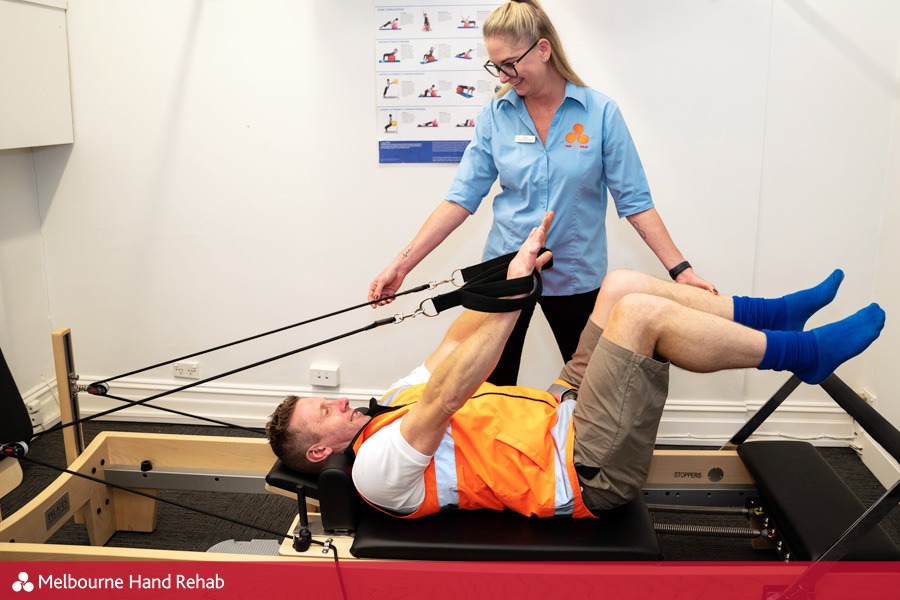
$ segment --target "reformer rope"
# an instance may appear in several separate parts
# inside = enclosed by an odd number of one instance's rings
[[[232,429],[240,430],[255,434],[264,435],[264,430],[260,428],[247,427],[204,416],[196,415],[183,411],[157,405],[143,404],[148,408],[193,419],[198,420]],[[122,410],[138,404],[138,401],[124,398],[107,393],[102,396],[107,398],[125,403],[129,406],[120,407],[118,410]],[[70,426],[81,423],[83,419],[79,419],[65,426]],[[35,435],[32,439],[37,438],[40,433]]]
[[[477,284],[498,281],[498,276],[504,274],[508,265],[516,253],[510,253],[482,263],[454,271],[450,278],[439,281],[434,281],[388,296],[378,299],[378,303],[395,299],[410,294],[432,289],[447,283],[455,284],[455,274],[459,273],[463,281],[459,288],[471,287]],[[177,362],[259,339],[355,310],[363,307],[372,306],[376,302],[364,302],[292,324],[192,353],[121,374],[98,381],[95,385],[103,384]],[[551,268],[552,260],[544,267]],[[542,248],[541,253],[547,250]]]
[[[31,442],[47,434],[90,421],[133,406],[143,406],[259,434],[260,430],[227,423],[147,403],[154,400],[294,355],[307,350],[388,324],[401,322],[407,318],[421,314],[432,317],[449,308],[461,305],[469,309],[487,312],[507,312],[517,310],[536,301],[542,291],[542,280],[537,270],[530,276],[509,280],[505,278],[507,268],[515,252],[460,270],[464,283],[456,291],[431,298],[435,311],[432,315],[427,313],[422,302],[416,311],[407,315],[397,314],[389,318],[377,320],[366,326],[266,359],[135,401],[108,394],[108,382],[113,381],[172,363],[258,339],[374,304],[366,302],[252,336],[108,378],[88,386],[87,391],[93,395],[105,396],[126,404],[47,429],[33,436]],[[184,509],[273,535],[278,539],[297,539],[297,534],[289,535],[144,492],[60,467],[26,456],[27,450],[18,452],[15,444],[5,444],[2,455],[19,459],[77,477]],[[454,283],[455,272],[449,279],[418,286],[381,299],[390,300],[401,296],[434,288],[445,283]],[[333,551],[336,567],[340,569],[337,549],[327,541],[310,540],[312,543]],[[517,296],[522,294],[526,296],[510,299],[505,296]],[[345,595],[343,580],[339,576],[342,589]],[[552,267],[551,259],[544,268]]]
[[[367,326],[324,340],[266,359],[207,378],[150,396],[141,400],[130,400],[117,397],[112,397],[128,404],[111,408],[86,417],[75,419],[67,423],[61,423],[36,434],[33,439],[39,438],[47,434],[90,421],[135,406],[146,406],[159,409],[160,407],[147,404],[148,402],[247,370],[332,342],[368,330],[394,320],[390,319],[375,322]],[[245,427],[219,422],[231,428],[249,430]],[[210,420],[199,416],[187,415],[202,420]],[[248,429],[256,434],[261,432]]]
[[[96,384],[103,384],[137,374],[173,363],[192,358],[272,335],[338,315],[367,306],[372,306],[372,302],[358,304],[292,324],[284,326],[262,333],[247,337],[175,358],[98,381]],[[432,282],[415,287],[384,298],[384,300],[392,300],[401,296],[426,290],[452,281],[448,279],[440,282]]]
[[[424,308],[425,300],[421,303],[419,309],[407,315],[396,314],[392,317],[377,320],[368,325],[288,352],[162,392],[140,400],[131,400],[108,394],[109,382],[185,359],[227,348],[372,305],[372,302],[362,303],[258,334],[101,380],[86,387],[89,394],[112,398],[125,404],[57,425],[35,434],[32,441],[50,433],[74,426],[136,406],[144,406],[260,435],[262,431],[209,418],[197,416],[149,404],[149,402],[279,360],[360,333],[385,325],[399,323],[406,319],[421,314],[432,317],[447,309],[460,306],[485,312],[505,312],[519,309],[530,303],[536,302],[542,291],[542,282],[538,270],[531,276],[509,280],[505,278],[508,265],[516,253],[510,253],[482,263],[458,270],[464,283],[456,290],[430,299],[436,312],[428,314]],[[456,272],[443,281],[433,281],[384,298],[386,300],[434,288],[445,283],[455,283]],[[523,298],[509,299],[503,296],[526,294]],[[544,268],[552,267],[551,259]]]

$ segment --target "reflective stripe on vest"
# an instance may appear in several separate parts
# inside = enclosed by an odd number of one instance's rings
[[[560,516],[572,516],[574,508],[574,502],[575,496],[568,475],[568,465],[566,464],[568,431],[571,425],[575,404],[574,400],[566,400],[557,407],[558,421],[551,431],[557,449],[556,482],[556,502],[555,515]]]
[[[454,509],[459,507],[459,491],[457,477],[455,452],[456,448],[451,432],[451,426],[448,426],[433,458],[433,463],[435,471],[438,504],[441,510]]]

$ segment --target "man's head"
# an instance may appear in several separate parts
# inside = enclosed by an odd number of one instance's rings
[[[269,417],[266,430],[273,452],[291,469],[302,472],[318,472],[326,458],[335,452],[340,452],[347,448],[354,437],[371,418],[352,409],[347,398],[331,400],[323,398],[302,398],[295,396],[288,396]]]

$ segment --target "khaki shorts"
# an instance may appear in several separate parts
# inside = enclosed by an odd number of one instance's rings
[[[574,459],[582,486],[582,496],[587,507],[593,511],[606,510],[628,502],[640,493],[648,473],[659,423],[668,392],[669,364],[636,354],[602,338],[602,329],[590,320],[582,334],[575,355],[562,369],[559,378],[578,389],[578,397],[574,415],[575,440],[574,445]]]

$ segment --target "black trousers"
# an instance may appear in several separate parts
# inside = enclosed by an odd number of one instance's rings
[[[589,292],[567,296],[542,296],[538,301],[556,340],[563,362],[568,361],[576,350],[581,333],[593,309],[600,288]],[[526,334],[534,312],[534,306],[522,311],[513,331],[508,340],[497,366],[488,378],[488,382],[497,385],[516,385]]]

